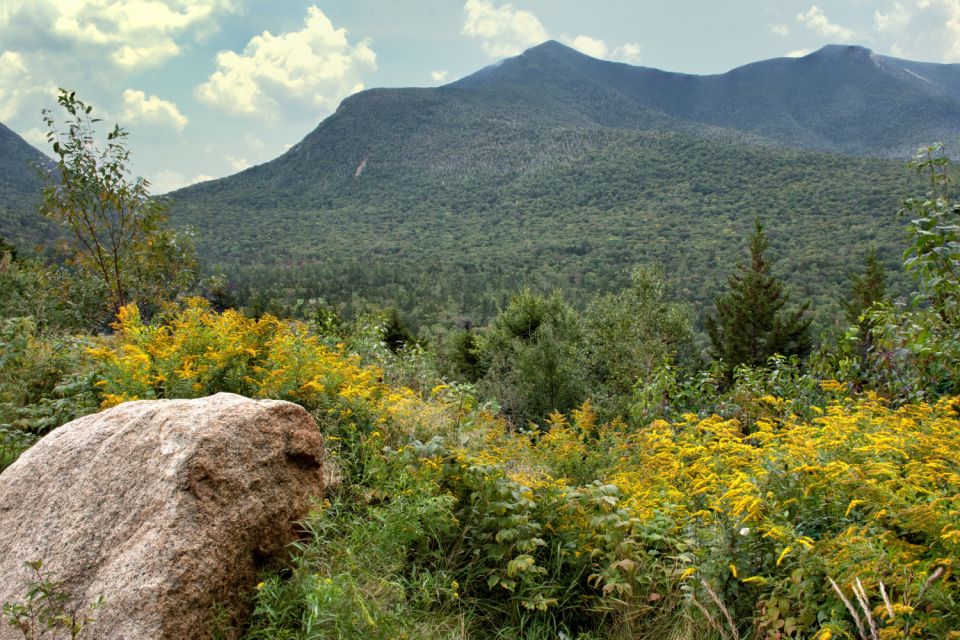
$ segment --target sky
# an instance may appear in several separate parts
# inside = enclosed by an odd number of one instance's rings
[[[151,181],[154,194],[228,174],[275,158],[310,132],[348,95],[369,87],[437,87],[552,38],[595,57],[686,73],[720,73],[756,60],[807,54],[830,42],[865,45],[878,53],[922,61],[960,63],[960,0],[641,0],[300,0],[0,0],[0,121],[43,151],[49,151],[40,110],[55,107],[58,86],[76,91],[110,127],[116,122],[128,130],[134,171]]]

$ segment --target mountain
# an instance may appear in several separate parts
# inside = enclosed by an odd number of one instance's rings
[[[751,133],[792,147],[867,155],[899,157],[912,152],[920,141],[950,138],[960,133],[960,65],[920,63],[882,56],[860,46],[829,45],[802,58],[780,58],[750,64],[720,75],[696,76],[603,61],[578,53],[556,42],[549,42],[453,83],[452,87],[528,93],[531,89],[584,119],[602,126],[636,128],[634,112],[651,111],[685,121]]]
[[[661,263],[679,295],[702,308],[723,283],[756,216],[767,224],[780,274],[788,278],[796,297],[812,298],[825,323],[837,309],[848,272],[857,267],[865,243],[876,243],[891,270],[899,264],[903,223],[893,216],[901,197],[922,187],[903,167],[903,159],[917,146],[960,133],[960,67],[882,57],[860,47],[830,46],[803,58],[766,60],[717,75],[693,76],[593,59],[555,42],[548,42],[440,88],[368,89],[344,100],[336,112],[281,157],[228,177],[169,193],[172,221],[196,229],[199,248],[210,270],[223,270],[237,285],[287,302],[318,297],[355,307],[367,301],[398,306],[420,322],[465,316],[482,323],[519,287],[562,288],[577,302],[624,285],[634,263]],[[47,233],[33,213],[39,181],[25,163],[44,157],[5,127],[0,130],[0,232],[23,242],[37,241]]]
[[[49,235],[50,225],[36,214],[42,183],[40,175],[35,167],[36,163],[45,164],[51,162],[48,158],[0,122],[0,234],[18,244],[30,244],[39,242]]]
[[[286,301],[316,297],[351,306],[366,300],[398,306],[419,322],[463,316],[484,323],[515,289],[563,287],[575,301],[625,285],[632,264],[661,263],[680,296],[703,307],[722,285],[756,216],[768,225],[780,274],[788,278],[796,296],[812,298],[825,323],[837,309],[849,272],[858,267],[866,243],[877,243],[890,270],[897,269],[902,248],[902,223],[893,215],[901,198],[921,187],[903,166],[904,152],[956,132],[960,126],[960,72],[955,65],[927,65],[878,56],[858,47],[827,47],[804,58],[767,60],[716,76],[689,76],[597,60],[551,41],[448,85],[429,89],[372,89],[351,96],[310,134],[279,158],[228,177],[170,193],[172,219],[194,227],[207,262],[240,284]]]

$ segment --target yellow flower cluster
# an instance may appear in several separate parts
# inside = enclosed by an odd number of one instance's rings
[[[115,333],[89,352],[99,364],[102,406],[107,407],[134,399],[173,397],[180,398],[198,397],[221,391],[227,391],[257,398],[278,398],[298,403],[312,410],[324,410],[339,415],[363,415],[380,422],[410,410],[416,399],[410,390],[392,388],[382,382],[383,374],[378,368],[362,365],[357,356],[346,353],[342,348],[327,348],[303,323],[282,321],[269,315],[254,320],[232,310],[219,313],[212,311],[203,299],[190,299],[184,306],[169,311],[160,323],[150,324],[144,322],[135,306],[123,307],[114,326]]]
[[[914,610],[922,585],[939,569],[938,584],[950,584],[960,544],[960,399],[890,409],[874,396],[837,401],[810,421],[786,411],[783,418],[760,420],[748,434],[736,420],[688,415],[677,422],[655,421],[646,428],[630,432],[621,425],[597,426],[589,405],[568,416],[551,415],[541,432],[512,434],[494,427],[455,454],[460,463],[501,467],[508,478],[530,489],[535,503],[558,504],[557,497],[573,491],[592,473],[617,492],[604,498],[615,508],[624,508],[639,528],[667,526],[660,535],[701,545],[683,564],[667,567],[678,587],[712,560],[724,569],[722,580],[732,580],[754,590],[756,598],[787,589],[797,570],[832,578],[840,585],[850,585],[858,578],[880,601],[880,582],[893,596],[883,638],[912,637],[937,622],[933,606]],[[574,556],[599,554],[593,543],[607,534],[595,530],[605,520],[592,517],[582,506],[570,504],[551,532],[568,531],[578,543]],[[818,627],[815,622],[802,633],[830,638],[840,628]],[[726,559],[708,556],[721,544],[737,555]],[[811,601],[824,607],[832,592],[809,593]]]

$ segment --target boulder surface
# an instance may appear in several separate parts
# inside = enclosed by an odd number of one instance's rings
[[[220,393],[203,399],[130,402],[74,421],[47,435],[0,475],[0,603],[22,600],[32,575],[23,563],[42,559],[44,570],[63,582],[74,603],[90,603],[102,594],[105,603],[99,612],[94,636],[108,639],[203,638],[209,635],[212,608],[219,604],[238,621],[245,617],[258,572],[297,537],[297,523],[325,490],[332,466],[326,461],[322,436],[310,415],[297,404]],[[23,637],[2,620],[1,640]]]

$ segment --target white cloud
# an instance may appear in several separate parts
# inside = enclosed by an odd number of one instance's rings
[[[21,137],[28,142],[39,149],[44,150],[48,145],[47,136],[47,132],[37,127],[32,127],[24,131],[20,132]]]
[[[481,47],[489,56],[498,58],[516,55],[528,48],[549,39],[548,33],[536,16],[528,11],[516,9],[510,4],[495,6],[491,0],[466,0],[464,7],[466,17],[463,27],[463,33],[480,41]]]
[[[119,114],[123,109],[119,91],[126,75],[161,65],[173,57],[182,54],[184,45],[202,38],[216,30],[219,18],[225,13],[240,10],[241,0],[0,0],[0,121],[37,120],[41,109],[55,105],[57,82],[81,91],[85,100],[97,105],[99,113],[112,109]],[[179,126],[177,118],[172,117],[171,124]]]
[[[626,43],[614,49],[611,59],[617,61],[635,65],[640,64],[642,60],[641,54],[642,46],[637,43]]]
[[[898,2],[896,2],[885,12],[879,9],[874,12],[874,23],[878,31],[883,32],[898,32],[905,28],[910,22],[912,18],[912,12],[910,8]]]
[[[213,179],[211,175],[200,174],[188,179],[179,172],[171,170],[163,170],[158,172],[149,180],[151,187],[151,192],[156,195],[166,193],[186,186]]]
[[[823,12],[817,5],[812,5],[806,13],[801,13],[797,15],[796,20],[818,34],[837,42],[850,42],[856,38],[856,33],[852,30],[831,22]]]
[[[960,62],[960,0],[899,0],[888,2],[874,12],[874,24],[881,42],[894,55],[915,59],[945,62]]]
[[[785,36],[789,35],[789,27],[785,24],[774,24],[770,26],[770,32],[775,35],[781,36]]]
[[[792,58],[796,58],[803,57],[811,53],[811,49],[799,49],[793,50],[788,52],[784,54],[784,57]]]
[[[584,35],[579,35],[572,38],[565,35],[560,37],[564,43],[585,54],[597,58],[606,58],[608,53],[608,48],[606,44],[603,40]]]
[[[640,64],[642,46],[637,43],[627,43],[619,46],[610,51],[604,40],[584,35],[573,37],[562,35],[561,41],[573,48],[585,54],[595,58],[606,59],[633,64]]]
[[[174,57],[180,53],[180,47],[171,40],[165,40],[153,45],[136,47],[128,45],[123,45],[114,52],[111,57],[120,66],[129,68],[154,66],[161,64],[168,59]]]
[[[180,44],[185,38],[202,36],[216,29],[216,19],[221,13],[237,11],[241,6],[237,0],[4,0],[0,12],[0,40],[15,48],[25,48],[81,56],[100,65],[105,58],[121,67],[130,68],[160,65],[181,52]]]
[[[13,51],[3,51],[0,55],[0,122],[8,122],[23,111],[27,103],[37,98],[48,98],[56,95],[56,87],[48,81],[41,81],[32,74],[23,55]]]
[[[449,74],[446,70],[437,70],[431,72],[431,77],[434,82],[444,82],[447,78]]]
[[[123,91],[123,100],[124,108],[121,118],[126,121],[160,125],[173,128],[178,131],[182,131],[188,123],[188,119],[181,113],[175,103],[160,99],[157,95],[146,96],[145,92],[131,89]]]
[[[236,157],[231,155],[227,155],[226,159],[231,169],[235,171],[241,171],[251,166],[250,162],[246,158],[240,157]]]
[[[216,56],[217,70],[194,92],[200,101],[235,115],[276,117],[284,108],[297,104],[313,109],[333,110],[344,97],[363,89],[362,76],[376,68],[376,56],[366,40],[351,46],[344,28],[336,28],[319,8],[313,6],[308,8],[303,30],[275,35],[267,31],[252,38],[241,53],[222,51]]]

